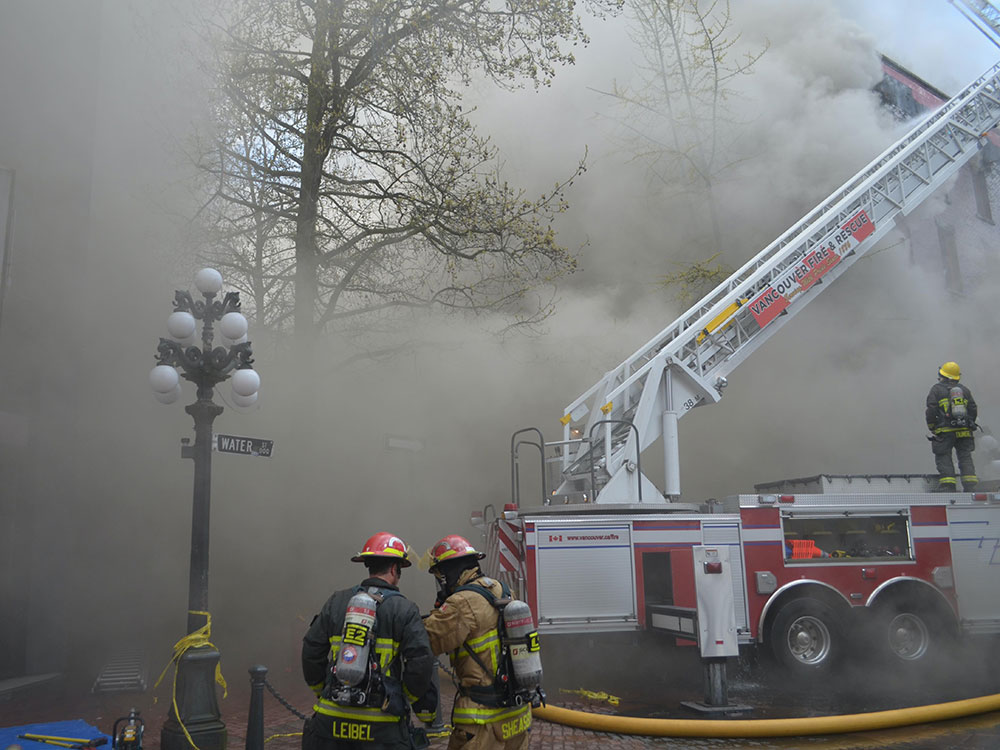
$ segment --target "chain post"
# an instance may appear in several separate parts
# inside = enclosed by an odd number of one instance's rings
[[[268,669],[262,665],[254,665],[248,670],[251,680],[251,695],[245,749],[249,750],[264,750],[264,726],[263,693]]]

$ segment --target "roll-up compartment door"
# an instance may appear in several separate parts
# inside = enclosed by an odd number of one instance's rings
[[[536,530],[537,586],[540,629],[544,631],[547,625],[587,623],[593,626],[572,630],[631,629],[636,626],[635,574],[630,523],[573,525],[557,523],[537,523]]]

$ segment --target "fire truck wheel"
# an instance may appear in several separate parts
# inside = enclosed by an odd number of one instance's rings
[[[771,631],[771,647],[777,661],[793,674],[807,675],[829,670],[839,657],[842,646],[843,630],[840,619],[831,607],[819,600],[810,598],[800,598],[787,603],[777,612]]]
[[[890,651],[896,657],[904,661],[916,661],[925,657],[930,649],[931,637],[928,625],[920,614],[915,612],[902,611],[900,612],[891,612],[884,631]]]
[[[932,658],[951,636],[945,621],[931,608],[911,603],[904,600],[885,607],[877,614],[877,640],[884,655],[897,664],[906,665],[915,665],[925,663]]]

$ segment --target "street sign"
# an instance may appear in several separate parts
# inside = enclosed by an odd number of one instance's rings
[[[273,450],[273,440],[237,436],[221,434],[215,434],[214,448],[219,452],[264,457],[271,457]]]

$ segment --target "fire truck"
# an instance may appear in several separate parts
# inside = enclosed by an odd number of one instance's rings
[[[820,475],[757,485],[754,491],[707,503],[681,502],[677,422],[691,410],[720,401],[736,367],[870,250],[896,223],[940,187],[985,145],[988,133],[1000,122],[1000,63],[931,114],[731,276],[562,410],[562,439],[547,442],[539,428],[521,429],[511,437],[511,498],[499,515],[489,506],[472,521],[484,531],[490,569],[500,572],[530,605],[543,635],[651,630],[696,640],[697,578],[704,573],[731,571],[731,631],[740,648],[758,646],[795,674],[814,674],[831,668],[862,639],[899,664],[921,665],[959,633],[1000,633],[1000,494],[993,492],[933,492],[937,480],[924,475]],[[541,492],[535,505],[520,499],[526,460],[539,461]],[[655,444],[662,452],[662,488],[643,474],[642,455]],[[719,559],[710,561],[698,556],[708,546]]]

